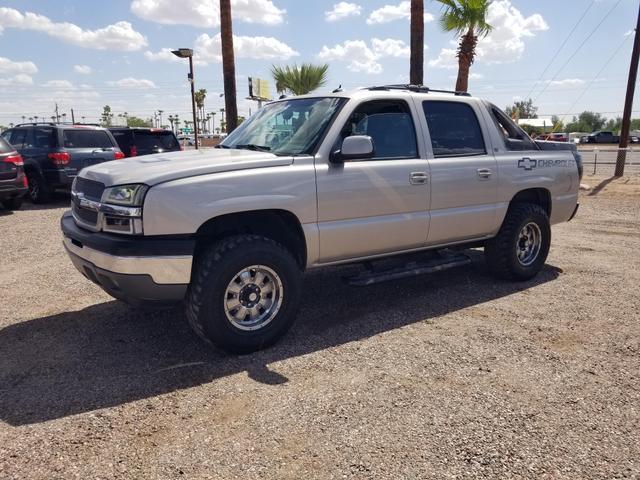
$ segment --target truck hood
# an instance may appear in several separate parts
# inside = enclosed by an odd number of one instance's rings
[[[100,182],[107,186],[141,183],[151,186],[161,183],[182,178],[208,174],[253,168],[260,168],[290,165],[293,161],[293,157],[277,156],[267,152],[259,152],[246,150],[210,148],[206,149],[161,153],[106,162],[83,169],[78,176]]]

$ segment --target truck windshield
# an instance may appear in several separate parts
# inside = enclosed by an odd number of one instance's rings
[[[334,97],[320,97],[279,101],[265,106],[249,119],[243,123],[222,142],[220,148],[240,148],[265,151],[279,155],[288,155],[311,154],[329,126],[346,99]]]

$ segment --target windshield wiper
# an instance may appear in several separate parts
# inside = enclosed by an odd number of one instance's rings
[[[226,145],[220,144],[219,144],[214,147],[215,148],[226,149],[230,149],[232,148]]]
[[[241,144],[236,146],[237,149],[244,149],[256,151],[262,151],[266,152],[271,150],[271,147],[267,146],[252,144]]]

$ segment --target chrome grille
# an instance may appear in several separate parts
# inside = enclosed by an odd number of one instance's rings
[[[83,194],[85,198],[96,201],[100,201],[105,188],[105,186],[103,183],[91,180],[86,179],[81,177],[77,177],[75,183],[75,192]]]

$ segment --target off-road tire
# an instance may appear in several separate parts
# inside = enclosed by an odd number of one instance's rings
[[[518,281],[524,281],[533,278],[543,267],[549,251],[551,239],[551,231],[549,218],[545,210],[538,205],[527,203],[517,203],[510,206],[503,223],[496,237],[486,242],[484,249],[485,261],[492,274],[499,278]],[[535,223],[541,232],[541,242],[540,249],[534,261],[528,266],[523,265],[518,261],[517,251],[520,233],[525,226],[530,223]]]
[[[14,197],[10,199],[6,199],[1,202],[4,208],[8,210],[19,210],[21,207],[23,202],[23,198],[21,197]]]
[[[194,271],[186,298],[186,315],[189,323],[195,333],[205,341],[233,353],[247,353],[262,349],[274,343],[286,333],[295,319],[299,304],[301,285],[301,270],[293,255],[285,247],[270,239],[256,235],[238,235],[224,239],[208,248],[195,260]],[[264,265],[276,272],[282,283],[282,304],[270,323],[256,330],[248,331],[237,328],[228,318],[224,307],[225,293],[229,284],[239,271],[251,265]]]
[[[29,196],[32,202],[36,204],[41,204],[49,202],[51,199],[52,192],[50,188],[47,184],[43,176],[38,172],[34,170],[30,170],[26,172],[29,186]]]

